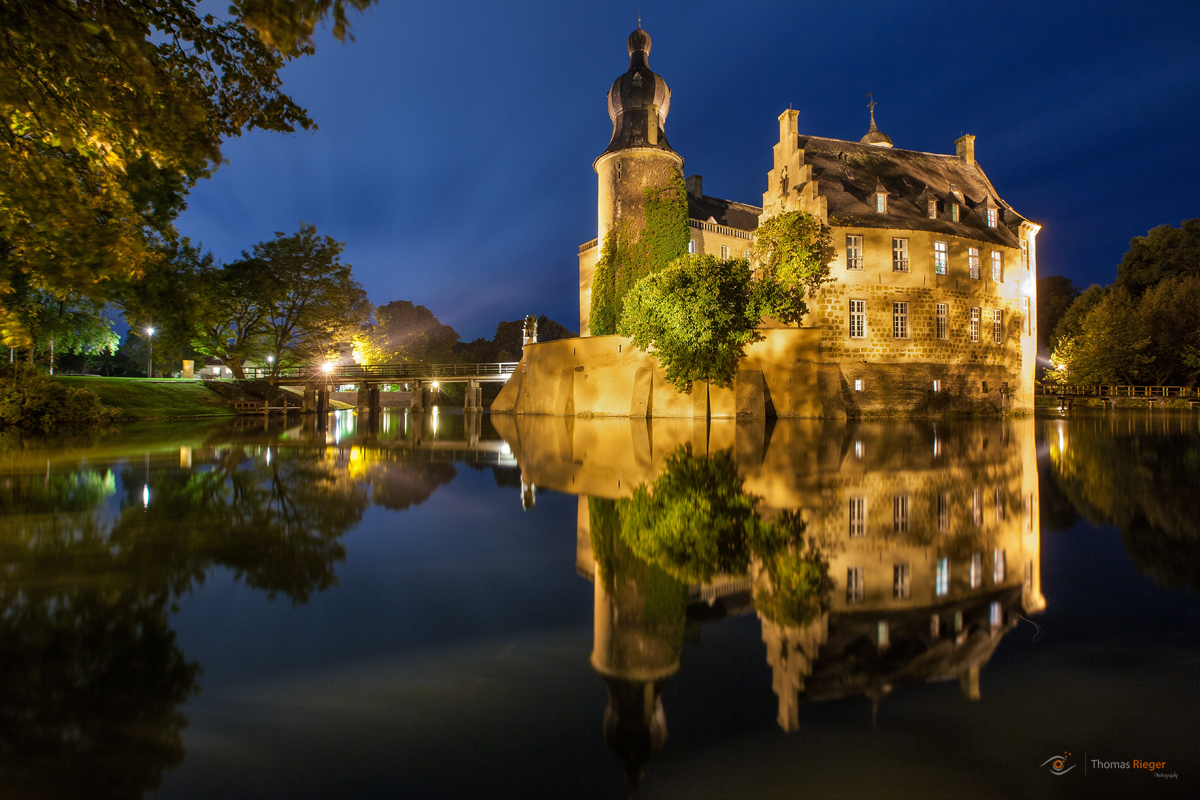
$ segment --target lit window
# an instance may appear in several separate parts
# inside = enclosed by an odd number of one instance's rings
[[[995,549],[993,554],[994,560],[993,581],[998,584],[1004,582],[1007,577],[1006,550],[1002,549]]]
[[[910,529],[910,518],[909,514],[910,504],[910,499],[908,495],[902,496],[894,496],[893,501],[894,510],[893,531],[896,534],[907,534]]]
[[[847,264],[846,268],[849,270],[863,270],[863,237],[860,235],[847,235],[846,240],[846,254]]]
[[[963,616],[962,611],[955,611],[953,618],[953,624],[955,632],[961,632],[963,628]]]
[[[987,226],[993,228],[997,227],[997,221],[998,213],[996,209],[988,208],[986,211],[986,222]]]
[[[1020,239],[1020,244],[1022,260],[1022,269],[1029,270],[1029,250],[1028,241],[1024,239]]]
[[[992,602],[990,605],[990,623],[992,627],[999,627],[1002,625],[1003,615],[1001,604],[998,602]]]
[[[720,256],[722,260],[727,260],[729,257],[729,250],[728,246],[720,246]]]
[[[864,452],[863,444],[861,440],[856,440],[854,446],[855,457],[860,460],[863,458]],[[856,390],[861,390],[861,380],[856,380]]]
[[[850,299],[849,304],[849,338],[865,338],[865,300]]]
[[[695,239],[690,239],[688,246],[688,253],[694,255],[697,251],[697,245]]]
[[[889,646],[889,627],[887,621],[879,621],[877,624],[877,645],[882,648]]]
[[[996,283],[1003,283],[1003,257],[1001,252],[997,251],[991,251],[992,280]]]
[[[939,531],[948,531],[950,528],[951,510],[949,493],[939,493],[937,500],[937,525]]]
[[[932,383],[933,383],[933,391],[936,393],[940,393],[941,383],[939,379],[934,379]],[[935,439],[935,445],[938,440]]]
[[[865,536],[865,531],[866,517],[865,513],[866,497],[851,497],[849,500],[849,536],[853,538]]]
[[[1027,336],[1031,335],[1031,327],[1030,304],[1031,306],[1030,298],[1026,297],[1022,297],[1021,302],[1021,310],[1024,330],[1024,334]]]
[[[909,267],[908,248],[909,240],[906,238],[893,238],[893,272],[909,272]]]
[[[969,277],[975,280],[980,279],[980,252],[979,248],[968,248],[968,255]]]
[[[980,331],[980,308],[973,306],[970,310],[970,338],[972,342],[978,342]]]
[[[875,210],[879,213],[887,213],[887,195],[878,192],[875,196]]]
[[[995,344],[1001,344],[1003,340],[1003,311],[1000,309],[993,309],[993,338]]]
[[[934,241],[934,258],[935,274],[944,275],[948,274],[948,242]]]
[[[938,596],[945,596],[948,592],[949,587],[950,569],[948,558],[939,558],[936,563],[935,584],[935,594]]]
[[[854,391],[858,392],[862,391],[863,387],[863,379],[854,379]]]
[[[850,567],[847,571],[847,578],[846,599],[848,603],[854,603],[863,601],[863,567]]]
[[[949,209],[949,215],[950,221],[955,222],[959,222],[959,204],[950,204]]]
[[[906,600],[910,598],[910,564],[894,564],[894,586],[893,591],[894,599]]]
[[[974,589],[979,587],[982,582],[982,553],[975,553],[971,555],[970,570],[970,587]]]
[[[948,339],[948,305],[944,303],[938,303],[936,306],[936,335],[938,339]]]
[[[908,302],[893,302],[893,330],[894,338],[901,339],[906,339],[909,337],[908,316]]]
[[[977,526],[981,526],[983,521],[982,490],[977,487],[972,490],[972,521]]]

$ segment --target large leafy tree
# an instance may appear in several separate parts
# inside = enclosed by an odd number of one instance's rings
[[[318,236],[315,226],[302,223],[300,231],[290,236],[277,232],[275,239],[257,244],[253,248],[254,271],[260,278],[262,305],[266,311],[263,322],[265,352],[272,356],[275,369],[292,364],[310,363],[315,360],[332,356],[353,339],[369,321],[373,310],[361,285],[353,279],[351,265],[342,263],[339,259],[344,245],[327,236]]]
[[[804,212],[795,211],[774,216],[762,223],[756,230],[752,255],[762,276],[779,282],[790,295],[793,314],[797,319],[806,313],[803,296],[815,296],[822,284],[830,280],[830,263],[835,255],[829,228],[823,225],[817,217]]]
[[[453,346],[459,342],[459,335],[451,326],[443,324],[427,307],[404,300],[397,300],[378,307],[375,311],[375,325],[357,337],[355,343],[356,359],[365,364],[414,362],[444,363],[454,360]]]
[[[1126,289],[1134,295],[1140,295],[1147,289],[1167,278],[1191,275],[1200,275],[1200,218],[1183,221],[1178,228],[1167,225],[1158,226],[1149,231],[1147,235],[1132,239],[1129,248],[1118,267],[1116,285]]]
[[[1055,331],[1061,319],[1082,291],[1067,277],[1051,275],[1037,280],[1037,319],[1039,350],[1051,351],[1057,343]]]
[[[35,287],[59,295],[73,291],[98,300],[108,295],[114,282],[141,275],[160,258],[153,245],[174,235],[170,225],[191,186],[221,162],[221,141],[252,129],[287,131],[314,126],[304,110],[282,92],[279,71],[289,59],[313,53],[312,34],[316,22],[332,14],[334,35],[346,34],[346,8],[366,8],[374,0],[235,0],[226,19],[199,13],[193,0],[0,0],[0,175],[0,239],[10,247],[14,261]],[[21,335],[17,318],[5,313],[0,319],[5,339]],[[0,300],[7,311],[7,286],[0,284]]]

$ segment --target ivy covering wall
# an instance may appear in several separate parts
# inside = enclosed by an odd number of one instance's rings
[[[629,220],[623,220],[605,236],[593,278],[589,324],[591,335],[616,334],[626,295],[641,278],[659,272],[672,260],[687,253],[689,237],[686,187],[681,176],[676,175],[665,185],[645,188],[644,193],[644,225],[640,231]]]

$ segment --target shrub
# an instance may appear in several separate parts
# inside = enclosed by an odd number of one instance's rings
[[[122,410],[103,405],[96,394],[90,391],[66,386],[38,373],[27,365],[16,365],[0,377],[0,424],[42,429],[64,424],[94,424],[110,422]]]

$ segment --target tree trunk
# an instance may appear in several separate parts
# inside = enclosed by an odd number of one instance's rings
[[[229,360],[221,359],[223,364],[232,371],[235,379],[244,380],[245,376],[243,365],[240,359],[231,359]]]

